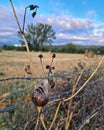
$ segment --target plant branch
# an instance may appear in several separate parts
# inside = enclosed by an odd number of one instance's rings
[[[26,47],[27,52],[27,56],[29,60],[31,68],[32,66],[33,68],[33,64],[31,58],[29,49],[27,41],[25,36],[20,26],[16,13],[14,6],[12,2],[12,0],[10,0],[11,6],[13,11],[14,17],[16,21],[18,28],[23,39]],[[33,70],[32,72],[32,76],[35,76],[33,74]]]
[[[72,105],[73,101],[73,97],[70,101],[69,99],[69,103],[68,108],[66,121],[65,130],[69,130],[68,129],[70,125],[71,120],[73,115],[73,112],[71,112]],[[72,92],[71,96],[73,96],[75,92],[76,86],[77,88],[78,83],[81,78],[82,75],[84,71],[84,69],[77,78],[77,82],[75,78],[74,80],[76,81],[74,85],[73,86]]]
[[[61,105],[61,100],[58,104],[56,111],[56,112],[53,119],[51,124],[48,130],[51,130],[54,123],[57,117],[57,115],[59,111],[59,109]]]
[[[13,5],[12,0],[10,0],[11,6],[13,11],[14,17],[18,26],[20,33],[23,39],[26,46],[28,59],[29,59],[30,66],[33,68],[33,64],[31,59],[30,52],[26,38],[22,30],[21,29],[17,16]],[[42,117],[40,116],[41,121],[44,128],[46,129],[46,127]],[[36,87],[36,81],[34,79],[34,87]],[[40,108],[38,107],[37,106],[38,112],[40,112]],[[31,71],[32,73],[32,77],[34,77],[34,75],[33,71]]]
[[[85,125],[89,123],[90,123],[90,119],[91,119],[95,116],[97,115],[95,114],[99,114],[98,113],[104,106],[104,104],[101,105],[91,112],[82,123],[77,130],[81,130],[83,127]]]
[[[64,100],[65,102],[71,99],[76,96],[79,92],[81,92],[88,82],[90,81],[97,71],[102,63],[104,59],[104,56],[103,56],[98,65],[94,71],[89,77],[87,80],[76,93],[72,96]]]

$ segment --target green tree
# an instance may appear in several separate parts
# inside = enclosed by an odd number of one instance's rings
[[[68,43],[65,48],[65,51],[69,53],[76,53],[76,45],[75,45],[72,43]]]
[[[29,45],[30,49],[35,49],[37,51],[43,47],[43,45],[51,45],[52,44],[54,39],[56,39],[55,35],[55,31],[53,30],[51,25],[39,23],[35,24],[37,25],[31,24],[30,23],[27,27],[25,34],[27,40]]]

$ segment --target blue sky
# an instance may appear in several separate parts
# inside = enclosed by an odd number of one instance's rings
[[[28,24],[32,23],[36,24],[38,22],[51,24],[54,30],[55,30],[57,39],[55,40],[53,44],[65,44],[70,42],[74,43],[78,45],[104,45],[104,15],[103,11],[104,7],[104,0],[63,0],[65,1],[59,0],[12,0],[13,3],[15,7],[16,11],[21,27],[22,27],[24,11],[24,8],[31,4],[35,4],[39,6],[39,8],[36,16],[34,19],[31,17],[31,13],[28,9],[26,19],[26,23],[25,28]],[[10,4],[10,0],[0,0],[0,44],[18,44],[19,42],[17,34],[18,28],[15,21]]]

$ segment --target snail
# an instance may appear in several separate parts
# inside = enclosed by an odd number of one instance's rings
[[[48,102],[49,98],[48,95],[46,95],[42,87],[40,85],[39,87],[35,89],[32,95],[32,99],[33,103],[37,106],[41,106],[41,107],[45,106]]]
[[[48,89],[49,85],[52,89],[55,85],[55,84],[53,80],[51,79],[52,80],[48,79],[47,81],[47,79],[43,81],[39,87],[35,88],[35,89],[32,95],[32,100],[35,105],[41,107],[45,106],[47,104],[49,100],[48,91]]]

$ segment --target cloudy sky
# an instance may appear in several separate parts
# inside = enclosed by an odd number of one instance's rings
[[[65,44],[70,42],[74,43],[78,45],[104,45],[104,0],[54,0],[12,0],[13,4],[14,4],[19,21],[19,22],[22,28],[24,11],[25,7],[26,7],[31,4],[35,4],[39,6],[39,8],[36,16],[34,19],[31,17],[31,13],[28,9],[27,11],[25,28],[30,23],[32,23],[36,24],[38,22],[51,24],[54,30],[55,30],[57,39],[54,42],[54,44]],[[17,34],[18,28],[15,21],[9,0],[0,0],[0,44],[18,44],[19,42]]]

